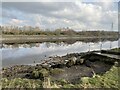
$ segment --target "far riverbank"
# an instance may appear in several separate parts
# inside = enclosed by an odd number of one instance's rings
[[[112,37],[113,36],[101,37],[97,36],[99,37],[95,36],[89,37],[90,36],[85,37],[87,36],[84,37],[79,35],[71,36],[63,35],[57,36],[51,35],[53,36],[41,35],[5,35],[1,36],[1,42],[3,43],[7,43],[5,44],[10,43],[8,44],[13,43],[30,43],[39,42],[54,41],[70,41],[68,40],[73,41],[75,40],[76,42],[76,40],[86,42],[94,42],[101,41],[110,40],[108,41],[118,40],[118,36]]]

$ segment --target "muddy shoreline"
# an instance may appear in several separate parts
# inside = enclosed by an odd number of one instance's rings
[[[81,78],[82,77],[91,77],[95,74],[103,74],[111,68],[117,60],[109,58],[109,57],[102,56],[98,55],[93,52],[88,52],[84,53],[76,53],[68,54],[64,56],[49,57],[46,61],[39,63],[41,64],[36,64],[34,61],[34,65],[17,65],[9,67],[3,68],[2,69],[2,77],[5,78],[11,79],[18,78],[36,79],[44,80],[46,78],[44,77],[49,77],[53,80],[59,80],[64,79],[72,83],[76,83],[76,80]]]

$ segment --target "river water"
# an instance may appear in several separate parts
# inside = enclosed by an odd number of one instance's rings
[[[50,56],[56,56],[56,55],[60,56],[65,55],[71,53],[77,53],[91,51],[96,50],[100,50],[101,45],[102,47],[102,49],[106,50],[112,48],[117,48],[118,46],[118,44],[119,40],[115,41],[111,41],[97,42],[85,42],[77,41],[72,43],[60,42],[45,42],[39,43],[23,44],[17,44],[9,45],[3,44],[1,49],[0,47],[0,51],[2,54],[1,53],[2,57],[1,59],[2,63],[2,67],[3,67],[19,64],[33,64],[35,61],[35,63],[39,63],[43,60],[48,58]]]

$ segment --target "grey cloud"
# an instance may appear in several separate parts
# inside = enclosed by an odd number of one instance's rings
[[[48,17],[58,18],[61,19],[65,18],[67,19],[74,20],[75,18],[78,19],[73,15],[72,17],[72,14],[67,15],[66,16],[64,12],[61,16],[61,14],[59,14],[59,12],[64,10],[65,8],[70,10],[74,10],[77,14],[78,13],[77,9],[79,8],[72,2],[3,2],[2,6],[4,10],[3,11],[3,16],[9,17],[9,19],[11,15],[11,19],[12,18],[16,16],[11,13],[8,12],[12,10],[17,10],[23,12],[27,14],[29,13],[30,14],[38,14]],[[54,12],[58,12],[58,14],[54,14]],[[4,11],[5,10],[7,11]]]
[[[27,16],[28,14],[32,16],[32,14],[37,15],[35,14],[42,16],[42,23],[47,27],[52,27],[50,26],[55,27],[53,26],[57,27],[64,26],[62,27],[67,26],[65,27],[70,26],[74,26],[76,23],[78,27],[80,24],[81,23],[87,27],[91,27],[92,28],[97,27],[101,25],[101,26],[105,26],[106,27],[111,18],[106,16],[104,18],[103,15],[101,15],[101,19],[102,18],[105,20],[100,19],[100,22],[97,23],[99,24],[95,26],[93,25],[92,24],[92,23],[97,22],[97,16],[99,13],[104,15],[105,11],[101,11],[101,10],[97,8],[101,5],[99,4],[92,3],[91,5],[87,5],[86,3],[82,4],[79,5],[81,5],[80,7],[75,4],[76,3],[70,2],[3,2],[2,6],[3,10],[3,16],[6,17],[16,18],[17,14],[9,12],[12,10],[16,10],[15,11],[21,12]],[[49,24],[49,19],[50,19],[52,18],[56,19],[56,21],[55,25],[52,25],[50,22]],[[73,23],[68,23],[70,24],[64,22],[64,19],[66,19],[70,21],[71,22]],[[65,9],[69,11],[68,12],[64,12]],[[90,12],[93,10],[93,13]],[[109,20],[106,19],[109,18]],[[106,25],[103,25],[104,24]]]
[[[51,11],[52,12],[62,10],[65,8],[69,8],[72,6],[70,4],[72,3],[65,2],[67,3],[59,2],[46,2],[48,3],[44,2],[3,2],[2,7],[9,10],[12,9],[14,9],[19,10],[25,13],[37,14],[41,14],[47,16],[52,15]]]

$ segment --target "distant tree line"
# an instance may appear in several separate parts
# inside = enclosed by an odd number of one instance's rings
[[[0,26],[0,29],[1,33],[0,34],[5,35],[54,35],[58,36],[63,35],[70,36],[74,36],[78,35],[83,36],[100,36],[98,37],[102,36],[100,37],[105,36],[118,36],[118,32],[112,31],[97,31],[99,30],[93,31],[79,31],[79,32],[72,30],[74,29],[64,28],[57,29],[53,31],[52,31],[48,29],[46,30],[41,29],[38,27],[25,26],[21,27],[13,26]]]

